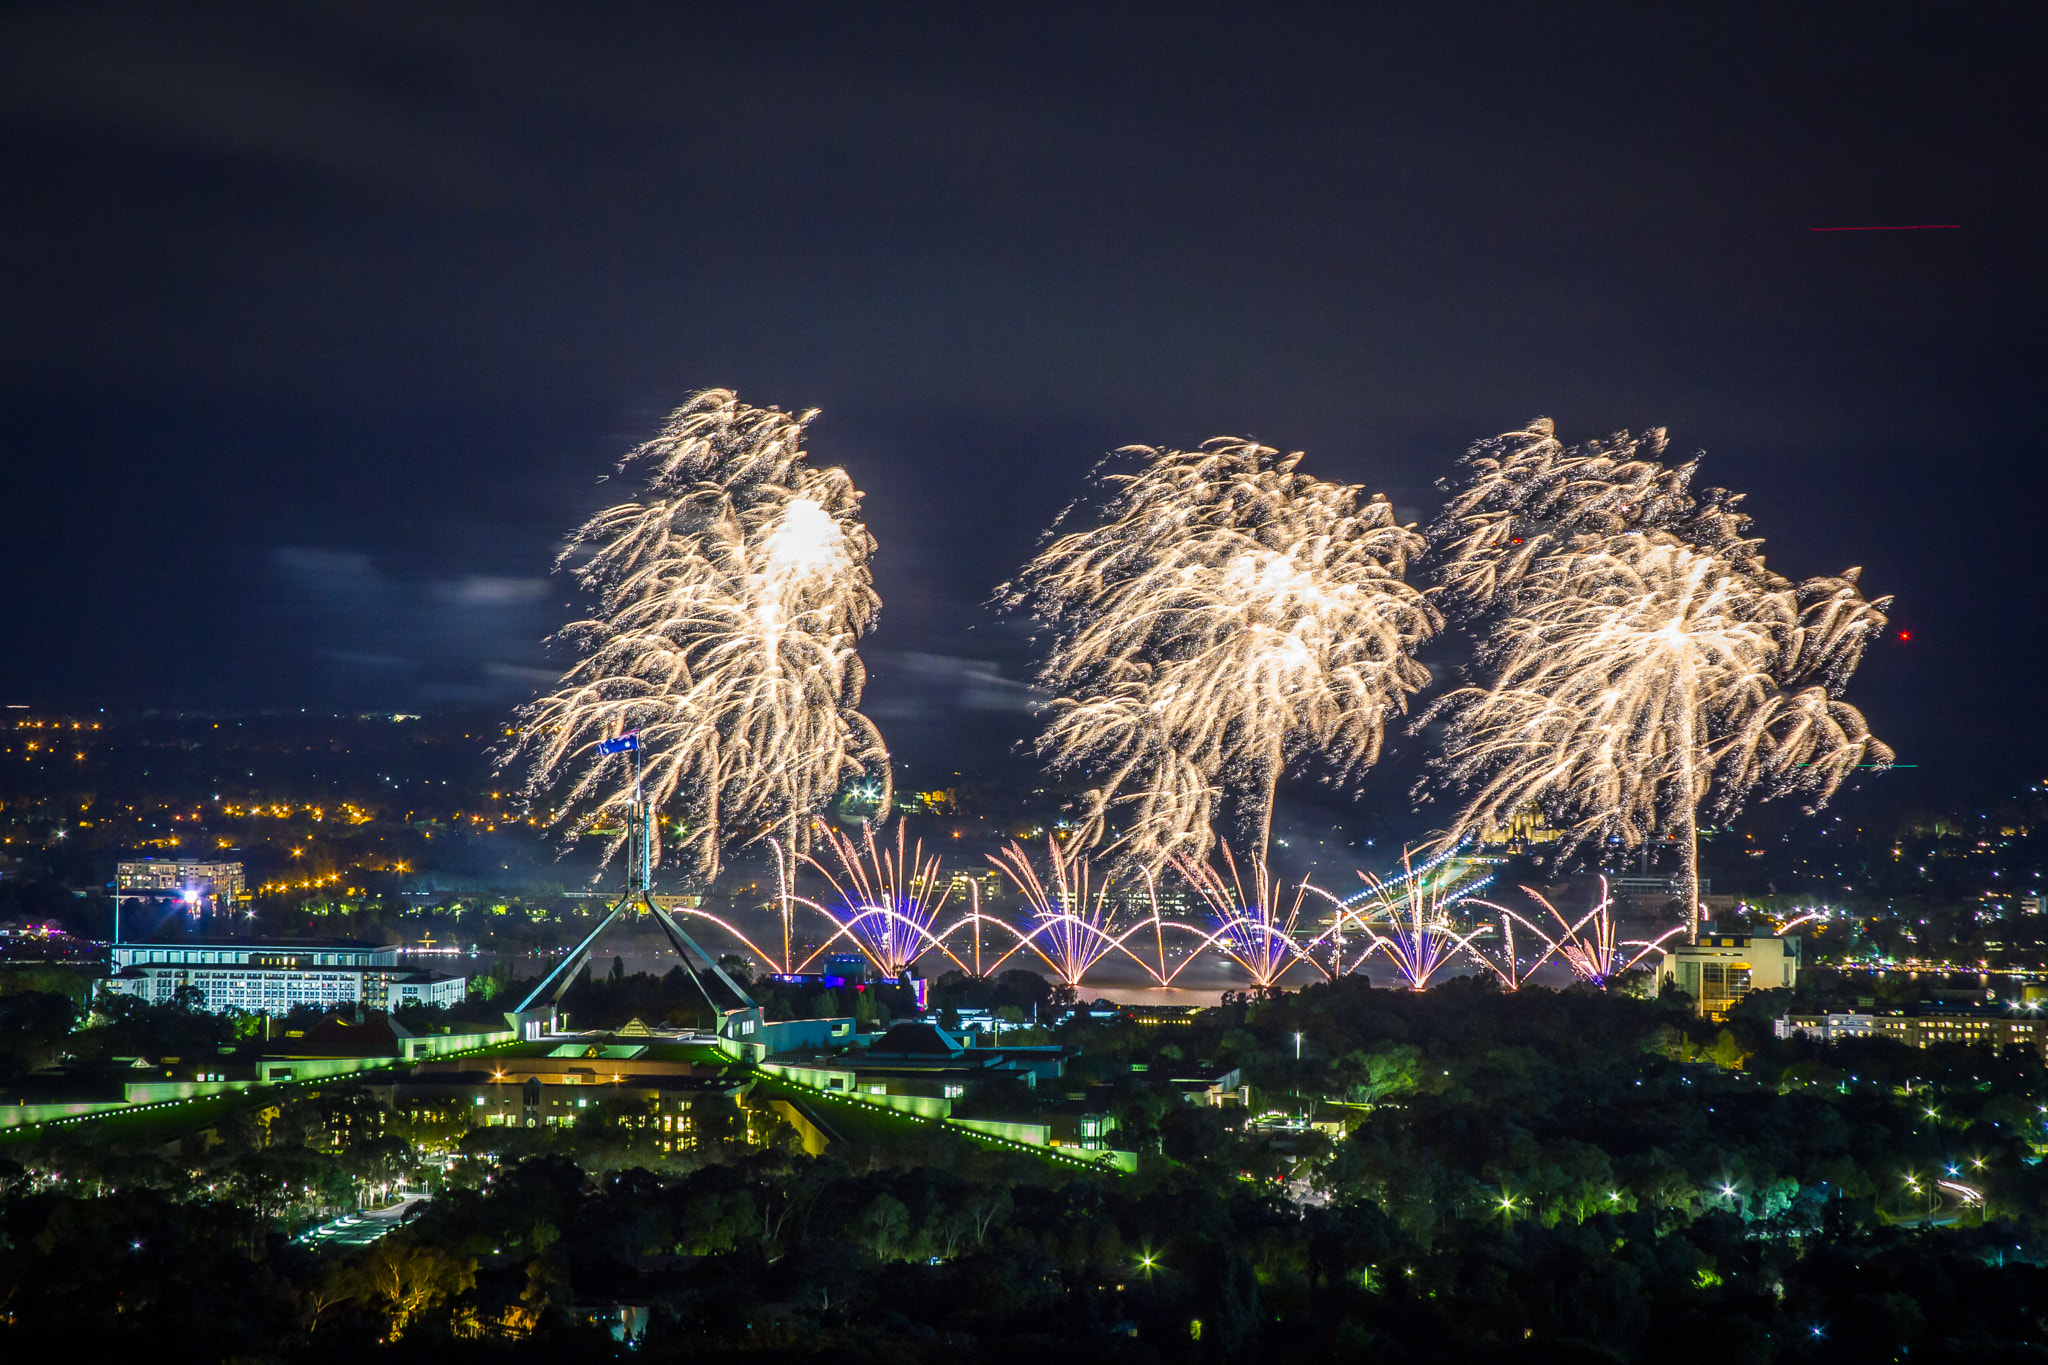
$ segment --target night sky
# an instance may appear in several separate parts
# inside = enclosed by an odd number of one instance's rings
[[[1108,449],[1236,433],[1308,453],[1307,470],[1386,491],[1406,518],[1431,514],[1437,481],[1468,442],[1549,414],[1569,440],[1665,424],[1678,452],[1707,451],[1703,481],[1745,490],[1775,567],[1796,576],[1860,564],[1911,639],[1877,647],[1850,692],[1904,761],[1963,782],[2044,772],[2041,490],[2045,321],[2043,7],[1864,4],[1828,6],[837,6],[11,5],[0,13],[0,700],[50,706],[418,708],[518,702],[549,675],[541,645],[569,597],[547,573],[561,534],[619,488],[597,479],[694,389],[722,384],[752,402],[823,408],[810,448],[865,487],[885,613],[869,648],[871,709],[913,771],[970,764],[1026,730],[1023,638],[982,606]],[[1954,231],[1813,233],[1817,227],[1959,223]]]

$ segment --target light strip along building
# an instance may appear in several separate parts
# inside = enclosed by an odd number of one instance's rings
[[[180,988],[191,986],[201,993],[201,1008],[209,1012],[242,1011],[280,1015],[300,1006],[328,1009],[359,1007],[383,1012],[410,1004],[451,1007],[467,998],[467,978],[399,965],[395,946],[347,940],[300,940],[292,941],[195,941],[176,943],[115,943],[111,949],[113,974],[103,984],[105,990],[157,1004],[171,1003]]]

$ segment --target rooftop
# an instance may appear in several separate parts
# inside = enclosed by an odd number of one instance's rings
[[[148,947],[157,948],[269,950],[339,950],[372,951],[397,950],[401,945],[361,940],[334,938],[273,939],[256,940],[241,938],[189,938],[168,940],[149,940],[123,939],[112,946],[119,947]]]

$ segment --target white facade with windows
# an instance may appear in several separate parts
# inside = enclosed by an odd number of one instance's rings
[[[117,944],[111,949],[113,972],[104,989],[156,1004],[170,1003],[182,987],[196,988],[206,1011],[281,1014],[302,1006],[323,1009],[356,1007],[387,1011],[410,1003],[449,1007],[466,999],[466,979],[399,966],[395,946],[341,941],[296,943],[231,943]]]
[[[211,862],[183,859],[125,861],[117,864],[116,889],[121,892],[143,894],[161,893],[178,894],[195,890],[231,900],[246,896],[245,866],[239,862]]]
[[[1723,1017],[1734,1003],[1752,990],[1790,988],[1796,984],[1800,958],[1800,939],[1758,935],[1708,934],[1691,943],[1677,944],[1664,950],[1660,977],[1671,977],[1676,985],[1694,998],[1699,1013],[1715,1018]]]

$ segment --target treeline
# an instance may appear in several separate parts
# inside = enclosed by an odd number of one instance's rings
[[[480,1129],[384,1114],[345,1087],[277,1106],[266,1125],[144,1150],[110,1134],[12,1148],[0,1210],[0,1349],[137,1350],[172,1342],[213,1359],[613,1357],[616,1305],[646,1310],[641,1359],[1079,1360],[1702,1361],[2040,1360],[2048,1315],[2048,1182],[2038,1167],[2044,1075],[2033,1053],[1867,1043],[1834,1049],[1772,1038],[1767,1017],[1784,1002],[1760,998],[1723,1025],[1697,1019],[1683,1002],[1532,989],[1506,994],[1470,979],[1414,994],[1349,980],[1296,992],[1240,995],[1180,1026],[1074,1020],[1060,1034],[1077,1054],[1059,1088],[1114,1112],[1140,1167],[1125,1177],[1075,1171],[904,1120],[849,1131],[819,1159],[802,1156],[785,1130],[764,1151],[727,1134],[672,1152],[628,1113],[597,1109],[564,1130]],[[438,1187],[426,1213],[368,1250],[314,1254],[283,1239],[336,1190],[405,1177]],[[1167,1077],[1229,1067],[1253,1088],[1248,1111],[1190,1102]],[[581,988],[623,1007],[632,977]],[[1981,1208],[1938,1191],[1941,1179],[1981,1192]]]
[[[1445,1218],[1423,1235],[1371,1201],[1353,1198],[1303,1207],[1232,1171],[1231,1151],[1192,1164],[1153,1159],[1133,1178],[1058,1178],[1036,1161],[929,1140],[891,1157],[871,1150],[846,1161],[764,1153],[675,1175],[630,1168],[594,1178],[572,1160],[543,1154],[506,1162],[474,1187],[444,1192],[427,1215],[367,1251],[321,1256],[252,1235],[251,1195],[182,1199],[131,1186],[96,1198],[54,1189],[13,1193],[0,1210],[0,1280],[12,1293],[4,1338],[17,1349],[139,1350],[164,1341],[212,1358],[605,1358],[621,1353],[600,1324],[609,1305],[639,1304],[649,1315],[639,1359],[1177,1360],[1282,1359],[1495,1360],[1820,1361],[2033,1359],[2048,1280],[2003,1229],[1823,1231],[1800,1240],[1759,1236],[1740,1214],[1722,1209],[1675,1221],[1645,1209],[1557,1220],[1476,1215]]]

